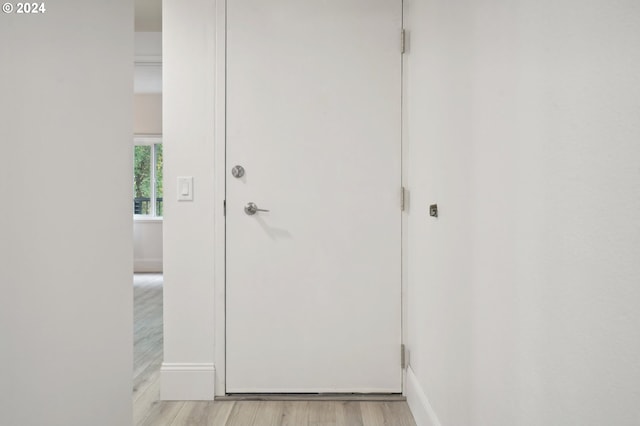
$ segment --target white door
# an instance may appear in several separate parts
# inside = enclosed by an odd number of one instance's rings
[[[400,346],[401,342],[401,65],[400,38],[402,15],[402,0],[228,0],[227,13],[227,279],[226,392],[236,393],[401,392]],[[250,202],[267,211],[248,215],[244,209]],[[235,165],[243,166],[245,174],[237,179],[231,173]]]

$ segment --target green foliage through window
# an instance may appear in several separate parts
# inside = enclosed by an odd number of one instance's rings
[[[162,144],[155,144],[151,145],[134,145],[134,179],[133,183],[134,201],[134,214],[141,215],[162,216],[163,210],[163,157]],[[155,203],[151,201],[155,199]]]

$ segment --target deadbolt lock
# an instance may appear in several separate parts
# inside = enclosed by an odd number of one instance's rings
[[[232,174],[235,178],[239,178],[243,177],[245,173],[245,169],[241,166],[239,165],[235,165],[232,170]]]

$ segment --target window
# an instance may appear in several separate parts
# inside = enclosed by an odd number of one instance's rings
[[[133,183],[134,201],[134,214],[139,216],[158,217],[162,217],[163,213],[163,152],[160,138],[136,138],[134,142],[134,179]]]

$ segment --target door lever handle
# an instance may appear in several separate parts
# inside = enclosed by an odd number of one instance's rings
[[[259,209],[257,205],[253,202],[249,202],[245,207],[244,210],[247,215],[253,215],[260,211],[261,212],[269,212],[269,210],[261,209]]]

